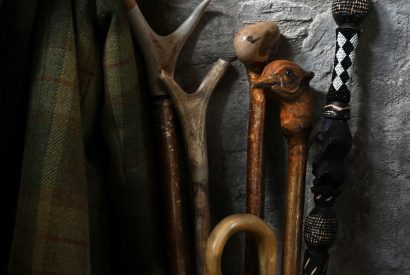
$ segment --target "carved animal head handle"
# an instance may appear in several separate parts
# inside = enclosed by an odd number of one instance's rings
[[[249,214],[236,214],[228,217],[221,221],[214,229],[208,239],[206,247],[206,267],[208,275],[221,275],[221,258],[224,247],[229,238],[236,233],[241,232],[246,232],[253,236],[257,244],[259,257],[259,269],[261,275],[276,275],[277,251],[277,240],[276,235],[273,231],[270,226],[257,216]]]
[[[309,86],[309,82],[314,76],[313,72],[307,72],[293,62],[285,60],[278,60],[270,63],[265,67],[260,77],[254,81],[253,88],[263,88],[268,94],[272,94],[276,100],[280,103],[280,119],[282,130],[286,136],[303,136],[307,135],[312,125],[313,119],[313,102],[312,93]]]
[[[261,22],[256,24],[250,25],[240,30],[236,35],[234,41],[234,48],[238,59],[246,65],[252,67],[259,67],[263,65],[267,62],[270,55],[273,50],[277,47],[280,35],[280,32],[278,26],[272,22]]]
[[[310,80],[314,77],[314,73],[305,71],[293,62],[285,60],[278,60],[270,63],[265,67],[262,73],[260,78],[257,79],[253,86],[257,88],[263,88],[267,91],[271,92],[277,96],[286,100],[293,100],[300,97],[300,93],[304,90],[303,88],[308,87]]]

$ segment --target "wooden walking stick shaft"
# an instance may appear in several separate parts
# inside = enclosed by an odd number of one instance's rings
[[[252,86],[262,71],[266,63],[273,48],[277,46],[280,34],[278,27],[273,22],[261,22],[246,27],[242,29],[236,34],[234,42],[235,51],[239,60],[244,63],[247,69],[248,80],[251,87],[249,94],[250,100],[248,130],[247,166],[246,195],[246,212],[263,218],[264,214],[264,210],[265,188],[263,178],[263,144],[266,101],[263,89],[252,88]],[[251,275],[256,274],[258,270],[256,250],[253,238],[246,237],[245,262],[245,274]]]
[[[247,213],[263,218],[264,216],[265,187],[263,179],[263,143],[264,129],[265,113],[266,99],[263,90],[251,88],[250,93],[250,107],[248,133],[247,168],[246,193],[247,191],[246,202],[246,209]],[[257,252],[254,240],[255,239],[247,237],[246,239],[245,260],[245,274],[252,274],[257,273],[258,269],[257,262]],[[252,82],[252,73],[248,73],[251,84]]]
[[[289,140],[288,149],[288,179],[285,211],[285,219],[283,247],[283,253],[284,257],[282,267],[282,274],[298,274],[300,262],[300,249],[302,228],[304,199],[305,181],[307,150],[305,141],[293,140]]]
[[[175,128],[175,120],[172,101],[168,96],[158,96],[154,98],[154,112],[156,125],[158,154],[160,169],[160,178],[163,189],[162,195],[164,200],[165,220],[167,227],[167,233],[166,244],[168,268],[171,274],[183,274],[187,268],[187,264],[188,256],[186,252],[186,244],[184,234],[182,211],[182,201],[180,181],[181,181],[179,162],[178,158]]]
[[[284,60],[278,60],[270,63],[266,66],[261,75],[254,83],[254,88],[262,88],[274,98],[279,104],[281,130],[288,143],[288,175],[287,192],[285,212],[284,245],[282,263],[282,275],[295,275],[299,273],[300,267],[300,252],[303,212],[304,192],[307,152],[306,145],[313,121],[313,98],[312,93],[309,87],[309,81],[314,77],[313,73],[304,71],[296,64],[292,62]]]
[[[221,275],[221,256],[226,243],[230,237],[239,232],[247,232],[253,237],[256,242],[259,259],[259,269],[261,275],[276,275],[277,253],[277,240],[276,235],[269,226],[261,219],[255,215],[247,214],[235,214],[226,218],[219,223],[212,232],[207,242],[206,249],[206,269],[208,275]]]
[[[263,146],[264,124],[266,102],[264,93],[262,89],[258,89],[252,88],[250,91],[250,108],[248,134],[248,154],[247,177],[247,195],[246,199],[247,213],[253,214],[262,218],[264,215],[264,199],[265,191],[263,181]],[[251,84],[252,82],[252,73],[248,73]]]

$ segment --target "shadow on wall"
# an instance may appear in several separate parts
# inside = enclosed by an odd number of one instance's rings
[[[190,70],[186,68],[188,68],[197,65],[198,67],[198,64],[193,64],[193,59],[195,52],[193,49],[197,48],[197,44],[199,41],[206,26],[208,26],[211,21],[218,17],[223,15],[223,13],[214,11],[206,11],[200,21],[194,32],[192,34],[188,39],[184,48],[181,52],[180,57],[177,61],[175,72],[175,78],[178,83],[188,92],[195,91],[202,81],[203,75],[199,75],[198,72],[208,72],[211,68],[213,63],[218,60],[218,56],[210,57],[215,59],[210,61],[206,64],[200,64],[204,66],[204,70],[198,70],[194,69]],[[227,82],[228,76],[225,75],[222,80],[223,83]],[[216,90],[210,98],[214,97],[217,92]],[[222,83],[217,86],[222,86]]]
[[[167,29],[167,26],[164,26],[164,21],[162,20],[158,20],[158,18],[163,18],[164,14],[163,10],[164,11],[166,10],[165,3],[168,1],[164,0],[152,0],[148,1],[137,1],[140,8],[146,20],[150,26],[157,34],[162,35],[166,35],[170,33],[170,30]]]
[[[377,11],[374,7],[362,26],[363,31],[360,39],[355,67],[355,71],[358,75],[354,76],[360,87],[360,91],[352,91],[352,93],[359,93],[357,97],[358,109],[357,118],[355,127],[357,127],[353,137],[353,147],[345,162],[348,173],[348,177],[342,189],[342,193],[335,205],[338,216],[339,223],[338,238],[331,252],[330,261],[329,274],[346,274],[347,269],[350,274],[375,274],[377,271],[377,264],[371,261],[371,257],[372,251],[367,250],[371,246],[366,242],[375,242],[368,237],[368,232],[372,231],[372,220],[374,220],[375,210],[372,206],[371,197],[367,195],[370,190],[374,188],[372,184],[375,180],[374,169],[372,165],[372,159],[369,155],[370,141],[371,135],[369,129],[370,112],[369,107],[369,84],[371,80],[371,73],[374,66],[371,61],[374,57],[371,48],[372,43],[377,39],[375,35],[379,32]],[[332,265],[332,258],[338,258],[337,265]],[[351,255],[354,250],[354,256]],[[354,128],[352,124],[350,128]],[[362,241],[366,243],[359,243]]]
[[[221,220],[235,211],[232,206],[232,198],[229,196],[230,192],[232,179],[223,171],[227,171],[226,162],[227,164],[226,155],[220,153],[224,151],[223,145],[221,143],[223,136],[222,130],[224,127],[222,123],[221,115],[226,109],[229,97],[229,92],[233,90],[232,87],[234,82],[238,77],[238,73],[231,68],[228,71],[220,85],[215,92],[211,99],[207,116],[208,126],[209,149],[209,159],[213,161],[210,164],[210,197],[212,208],[212,228]]]
[[[288,39],[282,34],[281,35],[279,42],[278,50],[277,52],[272,54],[271,58],[274,59],[278,59],[278,56],[280,59],[293,60],[293,59],[294,56],[292,52],[292,46]]]
[[[238,78],[238,72],[231,67],[218,88],[215,92],[211,99],[208,112],[207,138],[209,142],[208,147],[210,166],[210,198],[211,204],[212,230],[217,223],[227,216],[237,212],[234,205],[235,198],[233,196],[236,192],[231,189],[235,178],[230,175],[229,171],[233,171],[228,166],[231,156],[227,156],[227,152],[223,145],[224,135],[224,127],[221,115],[227,111],[227,107],[229,96],[229,92],[233,90],[233,84]],[[228,241],[224,251],[224,256],[222,260],[222,270],[227,274],[231,274],[225,269],[233,264],[233,259],[238,259],[238,251],[240,251],[239,255],[242,255],[243,242],[240,237],[236,235]],[[239,163],[232,166],[238,167]]]

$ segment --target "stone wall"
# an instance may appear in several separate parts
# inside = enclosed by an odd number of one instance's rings
[[[410,77],[410,0],[373,0],[373,8],[363,27],[354,74],[352,93],[352,118],[349,122],[354,140],[354,145],[347,159],[349,174],[335,207],[339,217],[339,232],[337,241],[331,250],[329,274],[361,274],[410,274],[410,122],[410,99],[409,95]],[[316,75],[311,83],[317,94],[317,110],[319,114],[323,106],[323,97],[330,83],[335,43],[335,24],[330,13],[331,1],[317,0],[249,0],[245,1],[229,0],[214,0],[197,31],[183,50],[176,73],[176,78],[186,90],[194,90],[213,62],[220,58],[230,60],[235,56],[232,44],[234,33],[246,24],[264,20],[272,20],[278,24],[283,35],[279,51],[273,58],[292,59],[308,70],[314,71]],[[248,85],[244,67],[240,62],[234,61],[229,72],[211,100],[208,116],[208,135],[212,205],[214,224],[227,215],[245,211],[245,194],[248,105]],[[278,126],[277,107],[269,101],[267,114],[266,159],[266,219],[280,235],[282,230],[286,167],[286,144],[281,135]],[[156,10],[146,11],[153,16],[149,20],[157,31],[169,32],[179,25],[200,1],[196,0],[155,0]],[[243,236],[238,236],[231,241],[224,255],[223,263],[225,274],[241,274]],[[310,156],[306,185],[306,211],[312,210],[312,200],[309,188],[312,184]],[[314,155],[316,149],[314,144],[310,150],[310,155]]]

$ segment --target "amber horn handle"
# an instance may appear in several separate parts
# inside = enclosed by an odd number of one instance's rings
[[[235,214],[225,218],[215,227],[207,241],[206,248],[206,269],[208,275],[221,275],[221,257],[226,243],[230,237],[239,232],[245,232],[251,235],[255,239],[257,246],[259,258],[259,269],[261,275],[276,275],[277,255],[277,238],[270,226],[266,224],[263,220],[256,216],[251,214]]]

